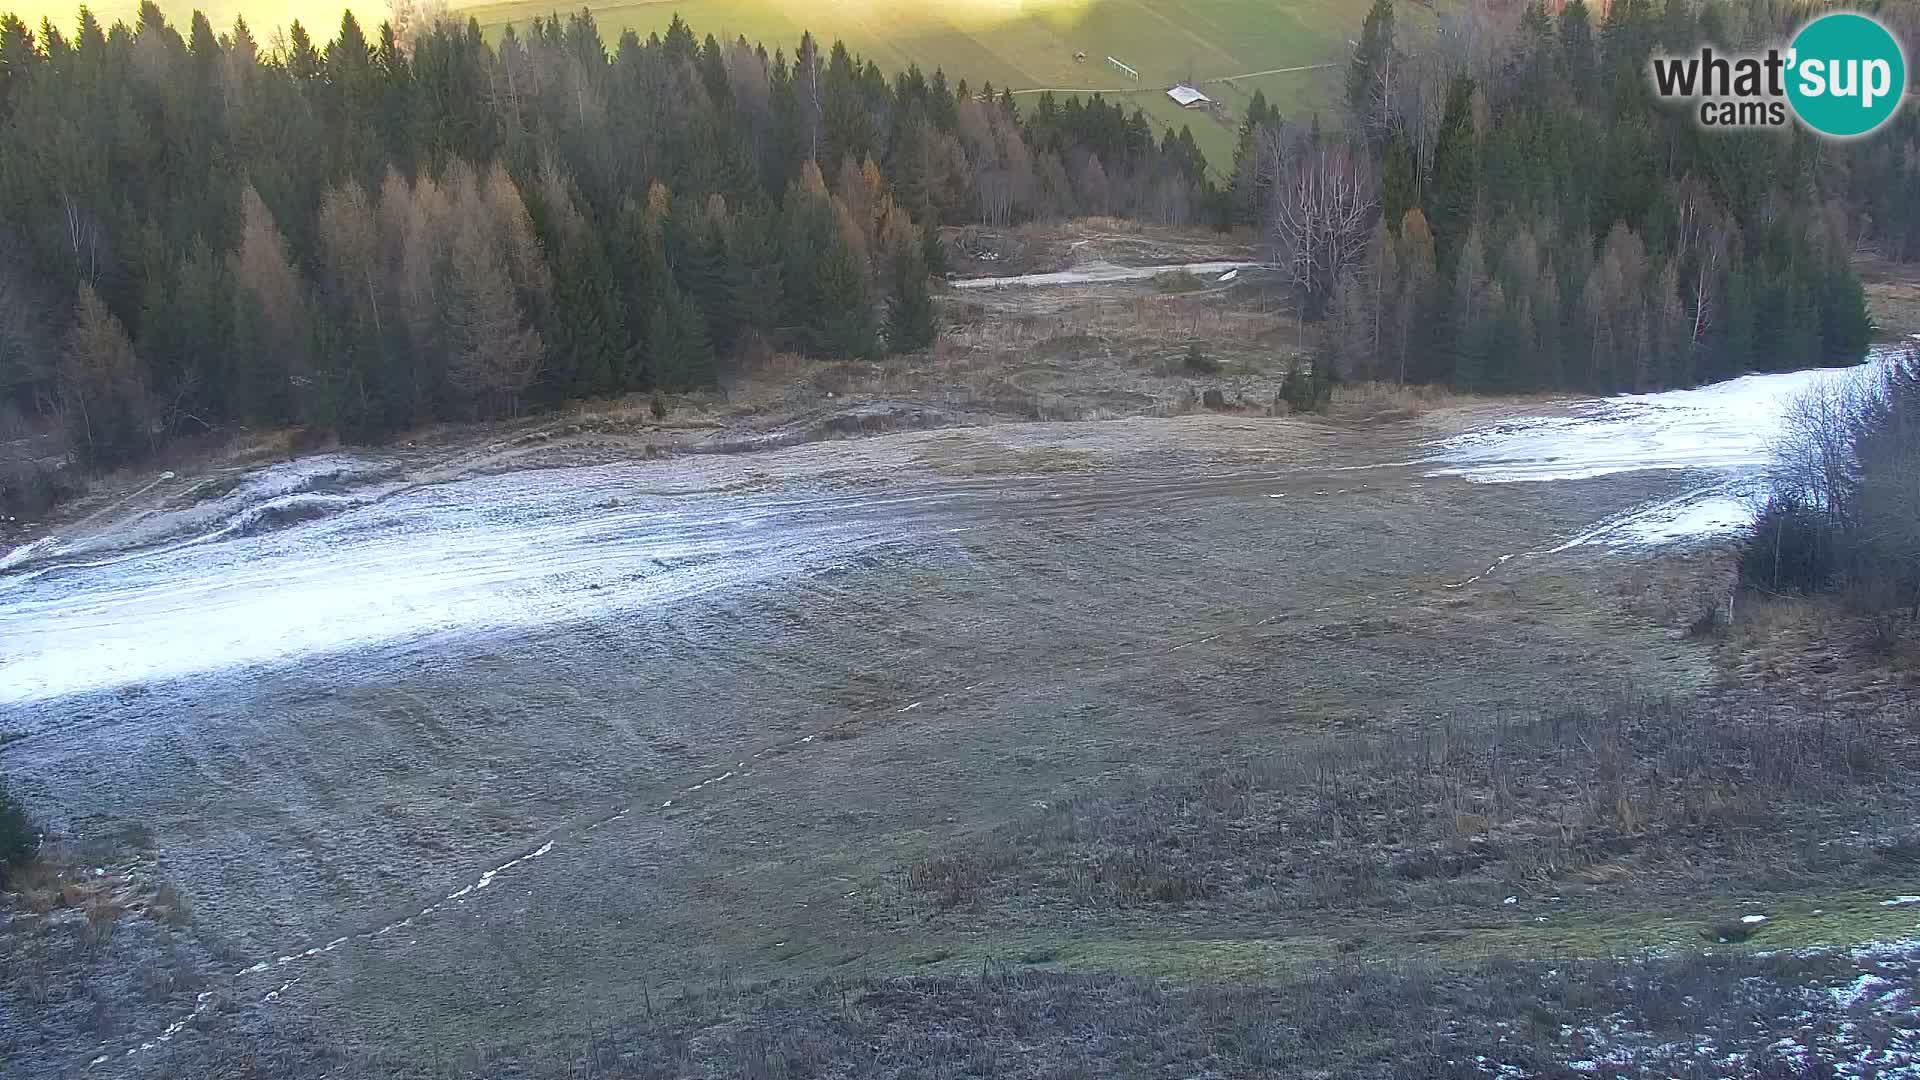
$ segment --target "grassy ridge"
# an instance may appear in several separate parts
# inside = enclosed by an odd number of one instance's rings
[[[1291,0],[1285,4],[1240,0],[973,0],[943,5],[854,3],[825,6],[793,0],[669,0],[592,6],[607,37],[629,27],[643,34],[663,29],[677,12],[698,31],[728,38],[739,35],[790,51],[804,29],[827,41],[837,38],[886,67],[940,67],[977,85],[990,80],[997,86],[1113,90],[1163,87],[1187,78],[1203,79],[1339,58],[1360,14],[1342,0]],[[509,0],[461,7],[491,30],[555,10],[551,0]],[[1103,62],[1111,54],[1140,71],[1139,84]],[[1073,59],[1079,50],[1089,54],[1085,64]]]
[[[1178,107],[1164,97],[1165,87],[1181,82],[1341,61],[1362,11],[1344,0],[975,0],[939,5],[852,3],[822,6],[797,0],[664,0],[592,7],[609,42],[627,27],[644,34],[664,30],[676,12],[699,33],[730,39],[739,36],[788,51],[808,29],[825,43],[838,39],[891,72],[915,63],[928,72],[938,67],[971,85],[1126,94],[1162,128],[1188,124],[1216,170],[1230,165],[1233,131],[1241,107],[1256,86],[1292,114],[1329,108],[1337,98],[1339,71],[1294,72],[1205,87],[1229,109],[1224,121]],[[521,26],[555,9],[551,0],[509,0],[463,7],[493,36],[508,24]],[[1139,71],[1137,82],[1105,62],[1111,55]]]
[[[1357,30],[1364,6],[1341,0],[961,0],[937,5],[860,0],[823,5],[804,0],[644,0],[622,3],[589,3],[609,45],[628,27],[643,35],[665,29],[676,12],[698,32],[729,40],[737,36],[791,53],[805,30],[827,43],[837,38],[890,73],[914,64],[980,85],[1124,94],[1144,109],[1160,129],[1188,124],[1217,171],[1231,164],[1233,126],[1256,86],[1291,115],[1331,111],[1340,97],[1338,70],[1267,75],[1226,84],[1207,81],[1273,69],[1340,62]],[[184,33],[193,9],[204,11],[219,32],[243,14],[263,42],[272,42],[275,29],[298,19],[321,41],[333,36],[343,8],[352,6],[369,31],[388,15],[384,1],[345,5],[336,0],[162,0],[163,11]],[[512,0],[466,4],[454,0],[456,13],[476,17],[492,40],[509,24],[524,28],[535,17],[577,9],[577,0]],[[1164,97],[1165,87],[1195,80],[1227,108],[1223,119],[1180,109]],[[46,15],[65,27],[73,23],[76,8],[60,0],[30,0],[11,7],[35,26]],[[108,0],[90,5],[102,22],[134,21],[139,0]],[[1105,62],[1114,56],[1140,72],[1137,81]],[[1404,20],[1428,19],[1427,9],[1411,4],[1401,12]]]

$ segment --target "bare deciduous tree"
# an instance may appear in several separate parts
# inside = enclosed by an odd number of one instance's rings
[[[519,397],[535,376],[543,352],[540,335],[526,325],[508,268],[508,261],[495,230],[483,216],[463,212],[455,226],[450,245],[444,312],[448,329],[448,380],[455,393],[466,399],[471,413],[481,417],[511,415],[518,411]]]
[[[1378,203],[1370,162],[1363,149],[1356,149],[1342,140],[1290,138],[1278,130],[1263,131],[1261,151],[1276,179],[1271,197],[1271,237],[1277,261],[1301,291],[1308,311],[1316,315],[1325,309],[1342,276],[1363,258]]]
[[[318,219],[318,237],[327,286],[358,318],[367,320],[378,333],[382,328],[379,302],[381,261],[377,219],[368,193],[357,182],[349,181],[323,192]]]
[[[1704,182],[1690,174],[1680,182],[1677,198],[1677,246],[1681,255],[1695,255],[1695,271],[1685,287],[1690,295],[1694,312],[1690,334],[1690,348],[1699,350],[1713,328],[1719,301],[1714,291],[1730,256],[1736,239],[1737,227],[1719,206]]]
[[[95,464],[119,462],[135,451],[151,449],[151,409],[144,369],[124,328],[89,285],[81,283],[75,310],[75,321],[67,337],[61,368],[62,405],[69,431],[87,460]]]
[[[297,415],[310,372],[310,339],[304,285],[289,259],[286,243],[272,215],[250,183],[241,192],[239,246],[229,256],[232,274],[243,299],[254,303],[263,336],[258,345],[268,354],[258,359],[288,396]]]
[[[390,19],[397,41],[410,52],[414,42],[418,36],[431,30],[437,25],[452,18],[452,12],[447,0],[390,0]]]

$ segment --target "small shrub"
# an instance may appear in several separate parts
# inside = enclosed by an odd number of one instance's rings
[[[1205,353],[1201,342],[1196,340],[1189,343],[1185,352],[1183,364],[1187,371],[1200,374],[1217,374],[1221,368],[1219,362]]]
[[[167,882],[158,888],[150,905],[150,912],[172,926],[186,926],[191,920],[191,910],[184,898],[173,884]]]
[[[1911,621],[1904,613],[1880,612],[1868,617],[1862,636],[1861,645],[1872,655],[1886,657],[1894,654],[1904,638]]]
[[[1297,356],[1290,361],[1278,395],[1288,404],[1292,412],[1301,413],[1322,412],[1330,402],[1335,381],[1331,363],[1324,357],[1316,359],[1310,369],[1303,368]]]
[[[9,790],[4,779],[0,779],[0,883],[5,883],[12,869],[25,864],[37,850],[39,839],[22,804]]]
[[[57,503],[81,493],[71,470],[63,468],[58,461],[33,460],[18,458],[0,459],[0,513],[36,519]]]
[[[1687,637],[1698,640],[1716,636],[1726,624],[1727,607],[1718,597],[1709,594],[1698,597],[1696,601],[1696,614],[1686,627]]]
[[[1153,280],[1156,290],[1163,293],[1184,293],[1198,291],[1206,288],[1206,283],[1190,271],[1184,269],[1158,275]]]
[[[1812,591],[1824,588],[1832,581],[1838,565],[1839,531],[1830,519],[1813,508],[1791,497],[1771,497],[1760,513],[1739,559],[1741,583],[1773,592]]]

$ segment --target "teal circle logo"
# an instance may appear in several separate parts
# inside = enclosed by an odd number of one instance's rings
[[[1786,88],[1791,106],[1803,122],[1818,133],[1843,138],[1866,135],[1884,124],[1899,109],[1907,88],[1907,70],[1903,50],[1893,35],[1876,20],[1853,12],[1827,14],[1808,23],[1793,40]]]

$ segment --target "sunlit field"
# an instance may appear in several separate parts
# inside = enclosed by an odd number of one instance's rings
[[[1216,170],[1230,163],[1233,125],[1256,86],[1293,116],[1330,108],[1338,99],[1338,70],[1283,71],[1224,83],[1215,79],[1340,62],[1358,25],[1360,12],[1344,0],[966,0],[937,4],[857,0],[644,0],[638,3],[589,4],[609,45],[628,27],[644,35],[663,30],[677,13],[699,33],[730,39],[739,36],[791,53],[802,33],[809,30],[825,44],[837,39],[891,73],[913,64],[982,86],[1125,94],[1146,110],[1158,128],[1188,124]],[[261,42],[274,44],[277,31],[298,19],[318,41],[334,36],[344,6],[330,0],[206,0],[196,5],[162,0],[162,10],[183,34],[196,7],[223,33],[243,14]],[[552,0],[508,0],[455,6],[455,12],[477,18],[490,39],[512,24],[524,28],[535,17],[573,9]],[[1181,109],[1163,96],[1175,82],[1197,82],[1224,107],[1217,115]],[[77,15],[58,0],[30,0],[22,4],[1,3],[36,25],[43,16],[70,27]],[[109,0],[89,6],[103,23],[135,20],[139,0]],[[384,4],[354,9],[369,31],[388,15]],[[1109,56],[1135,70],[1137,79],[1107,61]],[[1424,10],[1415,7],[1403,17],[1416,21]]]

